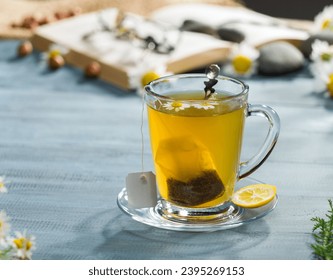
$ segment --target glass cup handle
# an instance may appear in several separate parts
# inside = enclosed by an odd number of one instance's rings
[[[256,104],[254,105],[248,104],[247,117],[252,116],[259,116],[263,117],[267,119],[270,125],[269,130],[263,145],[258,153],[249,160],[241,163],[240,166],[238,176],[239,179],[246,177],[260,167],[268,157],[273,149],[277,141],[279,135],[280,127],[280,120],[278,114],[271,108],[269,106]]]

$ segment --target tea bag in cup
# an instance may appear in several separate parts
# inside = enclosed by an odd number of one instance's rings
[[[189,137],[184,137],[172,138],[161,141],[157,149],[155,161],[161,172],[166,179],[168,187],[168,195],[170,200],[184,206],[196,206],[212,200],[224,194],[224,186],[216,170],[212,157],[207,148],[198,141],[193,140]]]

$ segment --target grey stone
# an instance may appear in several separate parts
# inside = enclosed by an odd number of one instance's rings
[[[189,31],[194,32],[203,33],[214,36],[214,37],[218,37],[218,34],[216,30],[210,26],[200,22],[193,20],[185,20],[180,28],[180,30],[185,31]]]
[[[303,53],[305,57],[309,57],[312,51],[312,43],[316,40],[318,39],[319,40],[328,42],[329,44],[333,44],[333,32],[331,31],[320,31],[322,32],[315,33],[310,35],[308,39],[303,42],[300,47],[300,49]]]
[[[242,42],[245,38],[245,36],[241,31],[230,27],[220,26],[221,27],[217,28],[217,32],[220,38],[220,39],[233,42],[238,43]]]
[[[304,66],[305,60],[303,55],[301,51],[291,44],[287,42],[273,42],[263,46],[259,49],[260,53],[259,57],[258,62],[259,73],[267,75],[279,75],[288,73],[296,71],[300,69]]]
[[[210,26],[195,20],[185,20],[180,28],[180,30],[185,31],[204,33],[215,37],[224,40],[238,43],[242,42],[245,38],[245,36],[241,31],[231,27],[221,26],[217,27],[216,29]]]

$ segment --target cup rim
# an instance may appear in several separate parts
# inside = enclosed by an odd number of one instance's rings
[[[145,91],[145,94],[154,96],[155,97],[159,99],[169,100],[181,100],[183,99],[178,99],[167,96],[157,93],[152,89],[153,85],[161,82],[165,80],[171,79],[196,78],[201,78],[209,80],[205,74],[195,73],[186,73],[184,74],[177,74],[167,75],[156,79],[150,82],[144,87]],[[240,92],[230,96],[224,97],[220,99],[214,99],[214,102],[221,102],[241,97],[247,94],[249,90],[249,86],[247,84],[240,80],[235,78],[223,75],[219,75],[216,79],[221,80],[227,80],[237,84],[241,85],[242,89]],[[191,99],[187,99],[185,100],[189,102],[194,101],[199,101],[196,99],[197,100]]]

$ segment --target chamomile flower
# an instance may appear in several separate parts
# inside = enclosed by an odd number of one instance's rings
[[[5,178],[2,176],[0,176],[0,193],[7,193],[8,191],[5,185]]]
[[[315,79],[314,85],[315,87],[315,91],[318,92],[323,92],[325,91],[329,93],[329,96],[333,98],[333,64],[329,63],[326,67],[323,67],[323,64],[314,63],[311,68],[311,70]]]
[[[166,102],[163,106],[165,109],[170,111],[175,110],[173,111],[178,112],[186,109],[187,108],[191,107],[191,105],[180,101],[173,101],[171,102]]]
[[[135,89],[139,96],[143,95],[144,91],[144,87],[150,82],[163,76],[167,76],[173,73],[167,72],[165,65],[157,66],[159,67],[149,64],[145,64],[147,65],[143,65],[136,67],[138,68],[134,70],[130,73],[129,78],[129,80],[130,88]]]
[[[249,45],[245,43],[240,44],[235,46],[231,51],[228,63],[224,66],[222,71],[226,74],[234,76],[249,76],[253,74],[257,71],[257,60],[259,56],[259,51]]]
[[[0,245],[3,245],[5,241],[6,237],[10,231],[10,227],[9,220],[10,220],[4,210],[0,211]]]
[[[210,102],[212,101],[204,100],[206,101],[201,101],[203,102],[193,104],[193,107],[197,109],[203,109],[205,110],[214,109],[217,104],[218,106],[218,103],[216,102]]]
[[[65,61],[64,57],[69,51],[68,49],[60,45],[54,44],[52,44],[49,48],[47,52],[42,53],[42,61],[48,65],[50,69],[55,70],[65,65]]]
[[[156,79],[160,78],[160,76],[157,72],[153,71],[149,71],[145,73],[144,73],[142,77],[141,78],[141,86],[143,87],[149,83],[150,82]]]
[[[326,86],[328,91],[331,98],[333,98],[333,72],[327,76],[326,81]]]
[[[47,59],[53,58],[59,55],[63,56],[67,54],[70,51],[67,48],[61,45],[56,44],[52,44],[51,46],[50,44],[49,50],[45,53],[43,53],[43,56]]]
[[[323,85],[331,98],[333,98],[333,70],[332,72],[325,74],[327,75],[322,75],[320,78],[323,84]]]
[[[325,41],[317,40],[316,39],[312,45],[312,51],[310,57],[313,62],[321,62],[325,63],[333,61],[333,47],[329,45],[329,43]]]
[[[35,249],[35,237],[33,236],[28,236],[25,230],[23,233],[17,232],[15,232],[16,237],[12,238],[11,243],[11,244],[13,248],[15,257],[22,260],[31,259],[33,249],[34,251]]]
[[[314,21],[314,31],[327,30],[333,31],[333,5],[329,5],[331,6],[326,6],[320,13],[315,16]]]

